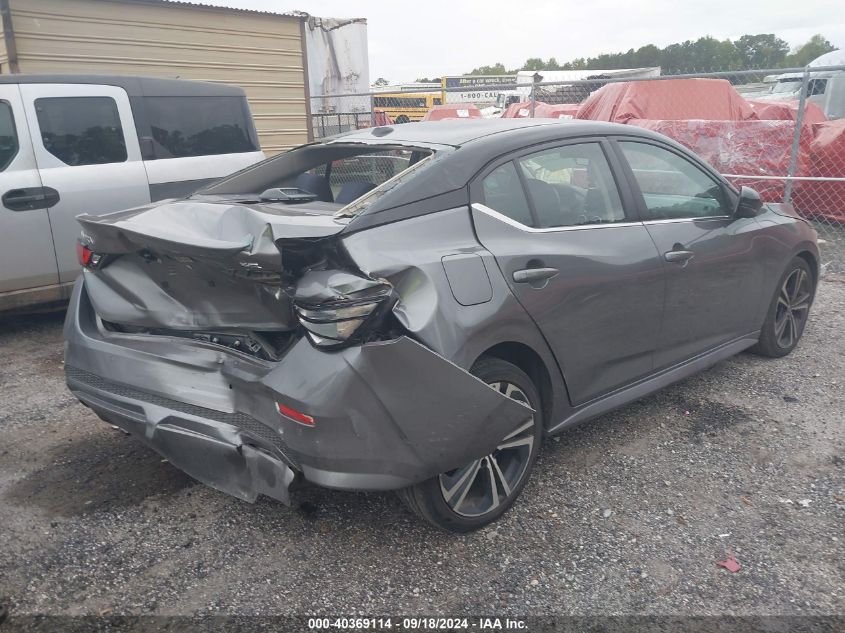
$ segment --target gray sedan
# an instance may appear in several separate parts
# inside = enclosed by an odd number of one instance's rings
[[[66,370],[69,389],[101,418],[131,433],[196,479],[250,502],[262,494],[290,504],[290,485],[299,480],[337,489],[397,490],[412,511],[439,527],[455,531],[477,530],[505,513],[526,485],[543,438],[630,402],[748,348],[775,358],[795,348],[806,324],[819,272],[816,233],[788,206],[763,204],[752,189],[736,189],[689,151],[660,135],[627,126],[582,121],[476,120],[433,122],[363,130],[303,146],[246,169],[184,200],[166,202],[98,218],[79,216],[84,231],[77,249],[85,272],[76,285],[66,324]]]

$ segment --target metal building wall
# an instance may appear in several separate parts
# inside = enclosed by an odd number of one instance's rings
[[[0,5],[8,3],[17,65],[10,58],[0,68],[4,72],[37,73],[90,73],[143,75],[222,82],[240,86],[246,91],[263,150],[269,154],[306,142],[308,126],[306,74],[304,70],[302,24],[299,17],[202,6],[188,3],[157,0],[0,0]],[[8,31],[3,41],[7,49],[10,41]]]

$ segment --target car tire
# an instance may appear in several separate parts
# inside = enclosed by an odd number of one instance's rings
[[[413,513],[433,525],[448,531],[464,533],[479,529],[495,521],[510,508],[523,489],[535,465],[543,435],[543,422],[541,402],[537,388],[526,373],[514,365],[498,358],[481,357],[471,369],[472,374],[489,385],[519,400],[526,400],[535,411],[529,429],[522,425],[503,440],[513,437],[509,443],[517,446],[500,449],[463,467],[434,477],[419,484],[397,491],[399,496]],[[459,488],[462,473],[471,471],[477,463],[472,479]],[[496,494],[492,490],[490,477],[496,482]],[[488,500],[491,504],[490,509],[482,512]],[[498,499],[498,491],[508,492]],[[474,495],[478,497],[477,502],[471,503]],[[449,491],[454,493],[447,502]]]
[[[750,350],[760,355],[776,358],[786,356],[796,347],[803,333],[815,294],[816,282],[810,267],[803,258],[795,257],[790,263],[779,281],[774,295],[770,303],[758,343]]]

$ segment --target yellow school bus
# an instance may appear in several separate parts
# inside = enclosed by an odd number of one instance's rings
[[[372,109],[385,112],[395,123],[403,123],[420,121],[432,107],[443,103],[443,95],[442,91],[420,93],[402,92],[378,93],[372,97]]]

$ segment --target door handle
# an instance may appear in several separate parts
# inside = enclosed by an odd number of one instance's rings
[[[664,257],[667,262],[672,262],[685,264],[694,257],[694,253],[692,251],[684,250],[673,250],[665,253]]]
[[[51,207],[58,203],[60,199],[59,193],[54,189],[50,187],[29,187],[9,190],[2,195],[2,202],[5,207],[14,211],[23,211],[47,208]]]
[[[546,280],[555,277],[559,272],[559,270],[555,268],[527,268],[529,269],[516,270],[512,276],[515,283],[532,283]]]

